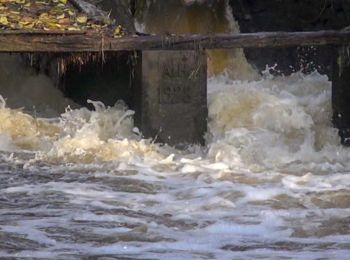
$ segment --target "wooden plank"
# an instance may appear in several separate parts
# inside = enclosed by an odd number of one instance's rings
[[[88,32],[86,30],[72,31],[52,30],[0,30],[0,36],[3,35],[46,35],[52,35],[50,34],[57,35],[84,35]]]
[[[350,43],[350,31],[319,31],[315,32],[266,32],[246,34],[222,34],[200,35],[172,35],[162,36],[158,35],[142,36],[130,36],[119,38],[112,38],[105,35],[97,34],[46,34],[4,33],[0,32],[0,52],[94,52],[109,51],[132,50],[181,50],[204,49],[232,48],[269,47],[284,47],[300,45],[342,45]]]

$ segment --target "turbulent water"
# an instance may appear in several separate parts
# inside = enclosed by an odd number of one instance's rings
[[[132,113],[120,101],[113,107],[106,107],[100,102],[90,101],[95,107],[95,112],[82,108],[68,108],[60,114],[62,104],[75,105],[48,85],[40,83],[47,80],[41,75],[37,84],[23,84],[13,80],[5,66],[1,72],[7,83],[1,88],[0,121],[0,256],[4,258],[81,259],[108,259],[115,257],[135,259],[179,259],[294,258],[310,259],[321,258],[345,259],[350,252],[350,152],[340,145],[336,130],[331,126],[331,81],[316,72],[308,75],[297,73],[287,77],[273,77],[266,71],[260,80],[248,82],[231,80],[225,74],[208,79],[209,130],[205,147],[193,146],[184,151],[156,144],[142,138],[133,125]],[[45,98],[20,94],[26,87],[36,88],[39,94],[45,89]],[[33,79],[34,75],[17,64],[17,75],[23,79]],[[10,90],[21,85],[16,92]],[[50,118],[39,118],[49,114]],[[25,110],[19,109],[21,103]]]
[[[185,150],[179,150],[144,139],[133,124],[133,112],[120,101],[113,107],[107,107],[99,101],[89,101],[95,108],[94,112],[81,108],[66,98],[52,85],[50,79],[25,67],[17,56],[0,56],[0,258],[59,259],[205,259],[346,259],[350,252],[350,151],[341,146],[337,131],[331,125],[331,81],[316,72],[306,75],[299,72],[289,76],[272,76],[267,69],[260,78],[247,62],[241,49],[225,51],[215,50],[209,52],[209,74],[213,76],[208,81],[208,99],[209,119],[205,147],[193,146]],[[223,17],[205,8],[187,9],[182,5],[164,5],[163,1],[154,2],[154,8],[149,7],[141,21],[145,31],[153,33],[169,32],[173,33],[219,31],[239,32],[228,6]],[[231,79],[250,79],[250,81],[240,81]]]

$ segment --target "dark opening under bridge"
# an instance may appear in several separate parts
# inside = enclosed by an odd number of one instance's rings
[[[317,45],[334,45],[339,51],[334,57],[332,97],[334,115],[333,119],[335,126],[339,128],[339,132],[344,144],[350,144],[350,106],[348,102],[350,98],[350,35],[350,31],[336,31],[292,32],[265,32],[245,34],[176,35],[157,35],[127,36],[116,38],[103,34],[80,31],[76,32],[46,31],[0,31],[0,52],[7,53],[105,53],[129,51],[136,57],[133,66],[133,87],[132,87],[134,107],[136,111],[135,122],[145,137],[158,137],[158,141],[175,145],[181,143],[202,143],[207,124],[207,90],[207,61],[205,49],[249,48],[278,47]]]

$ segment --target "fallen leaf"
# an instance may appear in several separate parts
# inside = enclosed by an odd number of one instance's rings
[[[0,24],[4,25],[8,25],[9,21],[8,23],[7,17],[3,16],[1,17],[0,18]]]
[[[76,27],[68,27],[68,29],[67,27],[68,31],[79,31],[80,29]]]
[[[28,23],[30,24],[25,24],[23,27],[27,29],[32,29],[34,27],[35,23]]]
[[[74,16],[75,14],[76,13],[72,10],[68,10],[68,14],[71,16]]]
[[[70,22],[69,18],[62,18],[64,19],[59,19],[58,22],[59,24],[64,25],[69,25],[70,23]]]
[[[81,15],[77,17],[76,20],[77,22],[81,24],[85,24],[87,22],[87,18],[88,17],[84,16]]]

